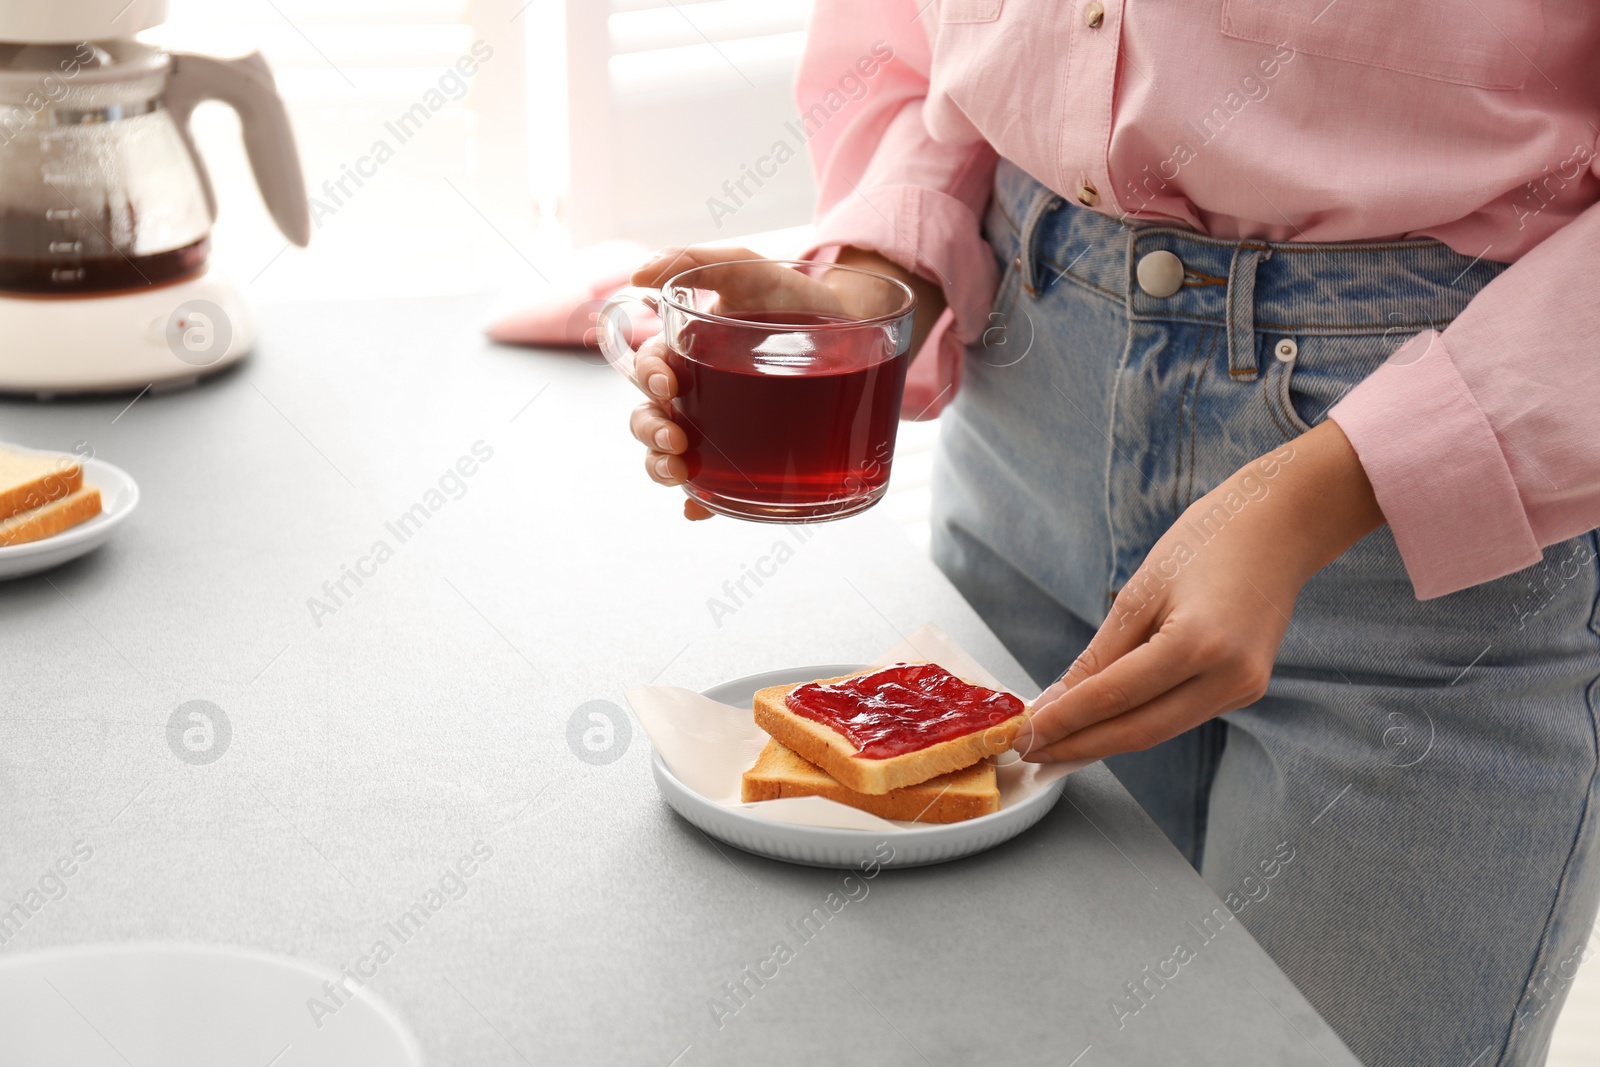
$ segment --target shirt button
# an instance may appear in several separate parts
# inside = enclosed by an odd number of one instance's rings
[[[1092,184],[1086,181],[1077,190],[1076,199],[1083,205],[1087,207],[1095,207],[1099,202],[1099,194]]]
[[[1169,298],[1181,289],[1184,277],[1184,266],[1178,256],[1168,250],[1157,250],[1142,256],[1136,266],[1136,276],[1140,288],[1150,296],[1158,298]]]
[[[1105,11],[1103,4],[1096,2],[1091,2],[1085,6],[1083,13],[1086,25],[1092,29],[1097,29],[1102,25]]]

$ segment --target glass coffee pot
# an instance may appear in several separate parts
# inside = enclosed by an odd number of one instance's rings
[[[245,356],[253,346],[259,329],[253,305],[221,265],[207,261],[217,198],[189,131],[189,117],[200,101],[216,99],[237,110],[255,179],[277,225],[292,243],[304,246],[311,230],[303,177],[288,118],[266,63],[258,54],[234,60],[165,52],[136,38],[166,20],[168,0],[0,0],[0,393],[49,396],[172,387],[192,382]]]
[[[129,38],[71,43],[0,43],[0,292],[61,295],[86,295],[161,285],[197,275],[205,267],[210,229],[216,213],[216,197],[188,129],[189,115],[201,100],[219,99],[239,111],[249,159],[267,206],[285,237],[305,246],[311,231],[303,180],[288,119],[265,62],[257,55],[230,61],[195,55],[169,54]]]

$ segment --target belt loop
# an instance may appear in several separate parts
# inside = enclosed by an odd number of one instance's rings
[[[1022,284],[1030,295],[1037,296],[1043,287],[1040,283],[1037,268],[1036,238],[1043,230],[1043,224],[1046,217],[1064,203],[1064,199],[1045,186],[1039,185],[1029,203],[1020,227],[1019,255]]]
[[[1258,372],[1255,353],[1254,293],[1258,261],[1271,256],[1271,249],[1256,245],[1241,244],[1235,248],[1230,266],[1225,308],[1228,340],[1229,374],[1237,380],[1254,381]]]

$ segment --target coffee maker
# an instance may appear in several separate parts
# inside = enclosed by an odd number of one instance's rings
[[[218,370],[248,353],[257,335],[256,317],[239,287],[208,259],[210,229],[216,215],[216,197],[189,130],[189,115],[202,100],[221,100],[239,112],[248,158],[267,207],[288,241],[303,247],[310,238],[310,222],[303,177],[290,125],[270,71],[259,53],[235,60],[166,52],[135,40],[135,35],[165,21],[168,0],[0,0],[0,392],[47,396],[174,386]]]

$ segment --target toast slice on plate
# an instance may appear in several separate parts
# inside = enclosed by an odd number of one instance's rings
[[[820,796],[887,819],[931,823],[953,823],[1000,811],[1000,795],[995,767],[987,760],[915,785],[900,788],[881,795],[870,795],[845,788],[838,780],[774,740],[769,740],[753,767],[743,774],[741,794],[745,803],[791,797]]]
[[[5,519],[22,512],[37,508],[82,489],[83,469],[75,458],[64,454],[31,452],[0,446],[0,519]]]
[[[1002,696],[1015,713],[1002,719],[979,722],[968,732],[883,758],[867,758],[852,739],[830,725],[791,711],[786,698],[801,685],[780,685],[759,690],[754,694],[753,711],[756,724],[787,748],[824,771],[849,790],[879,796],[972,766],[980,760],[1007,750],[1027,716],[1020,699],[954,678],[974,696]],[[802,685],[827,686],[903,667],[937,667],[931,664],[898,664],[891,668],[876,668]],[[901,727],[914,736],[918,723],[914,713],[902,717]],[[863,709],[880,710],[863,699]]]
[[[0,547],[17,545],[43,539],[86,521],[100,514],[102,509],[100,491],[93,487],[83,487],[69,494],[34,508],[13,515],[0,521]]]

